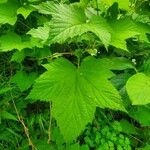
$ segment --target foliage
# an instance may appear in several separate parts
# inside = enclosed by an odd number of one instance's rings
[[[93,149],[100,150],[126,149],[124,150],[137,149],[149,149],[150,141],[150,122],[149,117],[150,111],[149,107],[150,101],[150,64],[149,53],[150,45],[150,2],[147,0],[107,0],[46,0],[1,0],[0,3],[0,99],[0,149],[11,149],[25,150],[29,149],[36,150],[52,149],[57,150],[86,150]]]

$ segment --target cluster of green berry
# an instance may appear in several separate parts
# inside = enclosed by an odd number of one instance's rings
[[[84,136],[84,141],[91,149],[96,150],[131,150],[131,146],[129,138],[121,132],[122,130],[122,128],[119,122],[118,121],[110,122],[109,124],[105,122],[104,124],[104,119],[102,123],[102,121],[96,121],[93,126],[89,125],[85,131]]]

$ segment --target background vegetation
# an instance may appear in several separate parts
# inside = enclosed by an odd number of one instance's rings
[[[0,150],[101,150],[150,150],[150,53],[150,0],[47,0],[1,0],[0,3]]]

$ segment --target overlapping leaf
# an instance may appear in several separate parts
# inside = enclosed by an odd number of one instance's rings
[[[54,4],[51,2],[47,2],[34,7],[41,13],[52,15],[52,19],[50,22],[50,30],[49,43],[54,43],[58,42],[61,43],[65,42],[68,38],[73,38],[73,37],[82,35],[84,33],[88,32],[92,32],[99,37],[99,38],[107,48],[109,44],[121,49],[127,50],[126,43],[127,38],[131,38],[141,34],[143,38],[144,37],[148,27],[143,25],[139,26],[139,24],[135,24],[131,19],[127,18],[114,21],[111,20],[108,22],[103,18],[100,16],[94,16],[90,18],[87,18],[85,14],[84,9],[78,5],[70,5],[58,4]]]
[[[76,5],[65,5],[59,4],[61,5],[55,4],[50,3],[52,2],[46,2],[48,3],[44,3],[39,6],[36,6],[36,7],[39,11],[40,12],[46,14],[51,14],[53,18],[52,19],[50,23],[50,34],[49,41],[50,43],[54,43],[58,42],[61,43],[65,42],[68,38],[72,38],[76,36],[79,36],[84,33],[88,32],[92,32],[98,36],[105,46],[108,46],[111,36],[109,31],[109,27],[110,28],[105,19],[99,16],[95,17],[94,17],[88,22],[85,14],[84,9]]]
[[[149,105],[144,105],[140,106],[136,106],[136,108],[132,108],[129,112],[129,115],[136,120],[143,126],[150,126],[150,116],[149,118],[150,113],[150,109]]]
[[[27,34],[33,35],[32,36],[32,37],[42,40],[44,42],[48,39],[49,35],[49,29],[50,29],[48,25],[45,24],[43,27],[39,27],[36,29],[31,29]]]
[[[25,7],[21,7],[17,10],[17,14],[21,14],[25,19],[29,16],[32,11],[34,11],[34,8],[33,8],[29,6]]]
[[[90,1],[91,0],[80,0],[80,5],[83,7],[87,7],[87,6]]]
[[[27,43],[23,43],[20,36],[15,33],[11,32],[8,33],[4,35],[0,36],[0,51],[9,51],[15,49],[21,50],[25,47],[28,47]]]
[[[106,67],[104,68],[107,68],[111,70],[121,70],[130,69],[134,69],[135,68],[132,62],[127,59],[123,57],[105,57],[107,58],[103,58],[100,60],[101,64],[102,64]]]
[[[128,80],[126,87],[128,94],[131,100],[133,105],[145,105],[150,103],[150,77],[145,75],[146,74],[141,73],[137,73]]]
[[[113,109],[124,110],[121,99],[116,89],[112,85],[108,79],[113,76],[112,72],[103,66],[100,61],[90,57],[90,58],[85,59],[82,63],[80,68],[76,68],[72,63],[67,60],[62,58],[58,59],[51,63],[44,66],[47,70],[37,81],[28,97],[28,98],[44,100],[45,101],[51,101],[52,99],[53,105],[53,115],[56,119],[59,126],[66,140],[72,140],[79,135],[84,128],[86,124],[92,120],[95,110],[96,106],[103,108],[109,108]]]
[[[129,10],[130,2],[130,0],[99,0],[100,2],[101,3],[102,3],[110,7],[113,3],[117,2],[119,6],[119,8],[126,10]]]
[[[141,31],[137,30],[137,26],[133,23],[133,21],[127,18],[125,19],[123,19],[115,21],[110,22],[111,28],[112,26],[112,30],[111,34],[112,36],[111,40],[112,38],[111,45],[112,45],[118,48],[122,49],[127,50],[126,41],[126,39],[130,38],[135,37],[135,36],[140,34],[140,32]]]
[[[10,81],[13,83],[14,83],[19,87],[21,91],[24,91],[31,87],[31,86],[34,82],[35,80],[38,76],[38,74],[33,72],[34,73],[27,73],[23,71],[20,71],[18,72],[12,77]],[[23,82],[24,81],[26,82]]]
[[[3,24],[8,23],[12,25],[14,25],[17,19],[17,9],[19,8],[19,4],[18,0],[9,0],[5,3],[0,3],[0,24]]]
[[[8,32],[7,34],[0,36],[0,50],[1,52],[5,52],[10,51],[15,49],[20,50],[24,49],[25,48],[29,48],[36,47],[34,46],[40,47],[41,45],[37,40],[32,38],[30,39],[25,37],[23,38],[17,34],[13,32]]]

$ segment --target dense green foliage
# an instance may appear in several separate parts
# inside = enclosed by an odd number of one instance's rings
[[[26,150],[30,149],[35,150],[130,150],[132,149],[145,150],[150,150],[150,48],[150,0],[47,0],[1,0],[0,3],[0,150]]]

